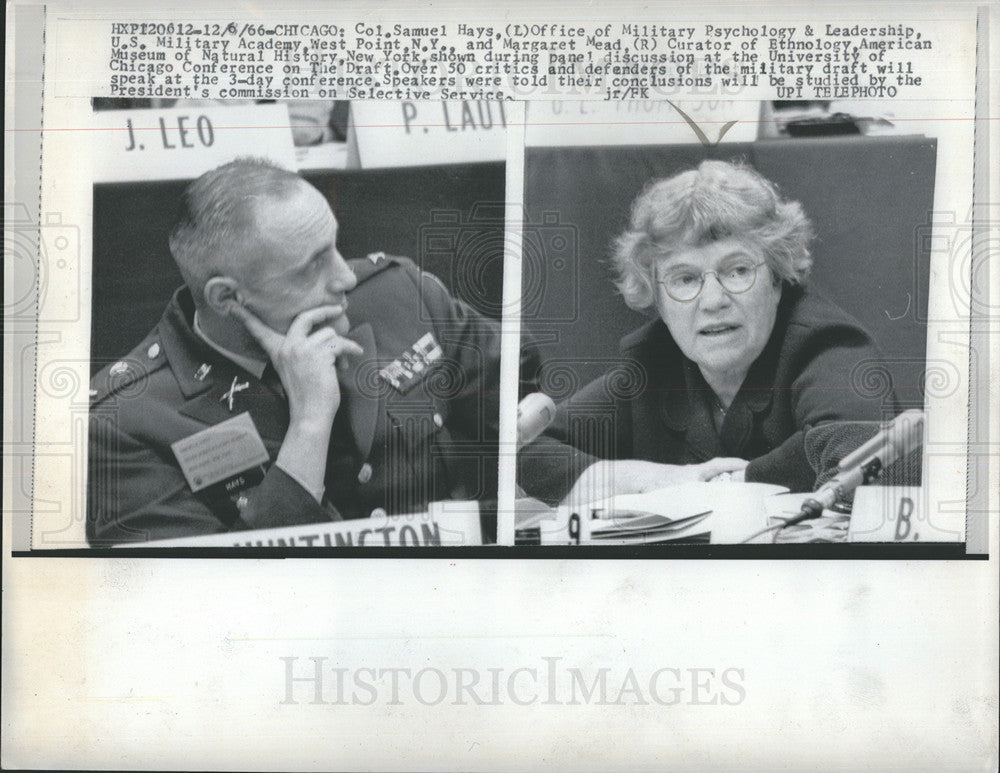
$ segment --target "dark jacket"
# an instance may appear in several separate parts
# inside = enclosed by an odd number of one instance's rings
[[[622,339],[623,362],[559,405],[556,420],[543,437],[523,450],[519,458],[519,484],[529,494],[550,502],[562,500],[582,471],[599,459],[634,459],[673,464],[701,463],[718,456],[748,459],[746,481],[776,483],[797,491],[812,490],[819,471],[812,467],[804,443],[806,431],[821,423],[835,421],[874,421],[886,418],[884,399],[864,395],[851,378],[858,365],[880,357],[871,337],[854,319],[828,301],[797,288],[785,288],[768,345],[751,367],[718,432],[712,417],[711,392],[697,366],[683,355],[661,319],[652,321]]]
[[[335,420],[328,454],[324,501],[320,503],[280,469],[272,465],[288,427],[288,407],[278,382],[257,379],[207,346],[192,329],[194,306],[186,287],[177,291],[156,328],[126,358],[101,370],[92,380],[87,535],[92,546],[370,516],[384,509],[388,514],[422,511],[430,501],[449,499],[496,499],[500,340],[498,324],[451,297],[439,281],[421,272],[409,259],[384,258],[350,262],[359,281],[350,295],[350,337],[364,347],[364,358],[351,358],[349,371],[341,377],[342,403]],[[177,462],[170,444],[247,411],[261,436],[270,460],[228,488],[218,485],[193,493]],[[442,351],[440,357],[396,387],[379,371],[408,363],[415,343],[430,332]],[[235,379],[248,386],[234,395],[232,411],[225,397]]]

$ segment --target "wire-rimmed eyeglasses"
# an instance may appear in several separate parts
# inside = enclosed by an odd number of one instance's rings
[[[754,285],[758,270],[766,261],[755,263],[750,260],[741,260],[726,265],[718,270],[708,270],[698,273],[690,268],[680,267],[666,271],[658,281],[673,300],[684,303],[694,301],[702,290],[707,274],[713,274],[726,292],[732,294],[740,294],[749,291]]]

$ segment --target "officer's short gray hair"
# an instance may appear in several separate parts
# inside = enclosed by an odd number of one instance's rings
[[[295,193],[305,182],[300,176],[261,158],[241,157],[204,174],[192,182],[182,194],[175,223],[169,235],[170,249],[183,277],[199,303],[203,287],[210,278],[240,268],[234,262],[252,245],[258,234],[256,205],[264,199],[283,200]]]
[[[642,312],[656,304],[654,265],[675,251],[699,247],[732,237],[758,249],[777,280],[790,284],[803,284],[813,267],[809,244],[813,235],[812,227],[798,202],[782,200],[775,185],[749,166],[718,161],[703,161],[697,169],[650,182],[633,203],[629,226],[615,241],[612,263],[617,275],[615,283],[629,307]]]

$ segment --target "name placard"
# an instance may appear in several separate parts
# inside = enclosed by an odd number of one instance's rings
[[[902,487],[862,486],[856,490],[848,533],[848,542],[961,542],[964,538],[964,522],[962,514],[955,516],[940,513],[932,517],[926,506],[926,496],[921,487]]]
[[[397,167],[505,160],[507,117],[504,102],[487,100],[450,101],[352,102],[348,134],[349,166],[357,165],[363,168]]]
[[[530,146],[550,146],[676,144],[700,143],[707,146],[721,143],[754,141],[757,137],[759,105],[756,101],[678,101],[657,100],[635,101],[533,101],[526,104],[525,145]]]
[[[478,502],[448,501],[431,503],[428,512],[335,522],[310,524],[149,542],[140,545],[126,544],[121,547],[237,547],[241,548],[354,547],[450,547],[483,545]]]
[[[205,172],[240,156],[264,157],[285,168],[295,170],[297,166],[287,107],[281,103],[232,107],[198,106],[161,109],[99,111],[93,114],[94,141],[94,182],[123,182],[196,178]]]

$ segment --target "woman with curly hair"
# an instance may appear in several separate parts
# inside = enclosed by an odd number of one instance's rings
[[[804,289],[813,263],[808,246],[814,233],[799,203],[783,200],[774,185],[748,166],[706,160],[696,169],[651,182],[633,203],[629,227],[616,239],[613,259],[616,285],[629,308],[654,313],[656,318],[622,340],[625,370],[613,369],[559,405],[554,425],[521,455],[519,481],[528,494],[558,502],[574,484],[593,498],[609,494],[638,493],[682,482],[720,478],[781,484],[795,491],[812,490],[819,472],[813,468],[803,439],[810,428],[833,421],[869,421],[881,419],[881,406],[851,389],[850,372],[859,361],[879,356],[871,337],[856,321],[833,304]],[[622,388],[622,372],[629,372],[629,388]]]

